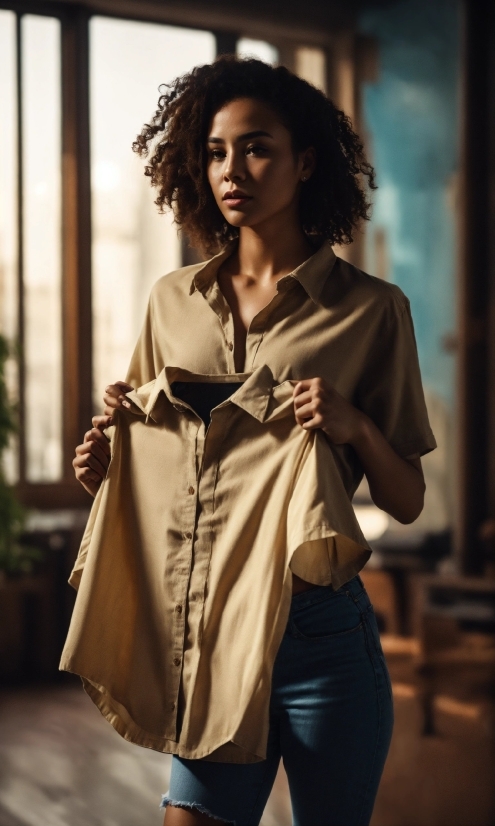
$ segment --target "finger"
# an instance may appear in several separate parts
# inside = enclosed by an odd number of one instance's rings
[[[113,413],[113,410],[121,407],[121,399],[123,398],[119,392],[119,396],[115,396],[106,393],[103,398],[103,401],[105,405],[105,409],[110,409]]]
[[[297,408],[312,401],[313,397],[311,391],[303,391],[296,397],[294,397],[294,403]]]
[[[316,407],[314,401],[312,401],[304,405],[297,409],[295,413],[297,419],[311,419],[318,412]]]
[[[87,467],[96,472],[102,479],[106,474],[107,469],[91,452],[86,454],[77,454],[72,463],[75,470],[76,469],[81,469]]]
[[[93,427],[102,430],[108,427],[113,423],[113,419],[111,415],[100,415],[98,416],[93,416],[92,421]]]
[[[100,476],[88,467],[76,470],[76,477],[79,481],[100,483],[102,480]]]
[[[306,430],[314,429],[318,429],[322,427],[323,423],[323,419],[320,414],[316,414],[313,418],[304,420],[301,425],[303,429],[308,429]]]
[[[123,393],[129,392],[134,389],[132,386],[123,381],[117,381],[112,384],[108,385],[105,389],[105,393],[117,397]]]
[[[112,419],[113,419],[113,415],[115,411],[115,408],[109,406],[105,406],[104,408],[103,415]],[[118,404],[120,407],[120,402]]]
[[[97,442],[106,455],[110,455],[110,444],[108,439],[98,428],[94,427],[94,428],[86,433],[84,437],[84,442],[91,441]]]
[[[88,442],[76,448],[76,456],[73,461],[73,467],[76,468],[89,467],[96,472],[102,477],[105,476],[107,471],[109,462],[107,457],[101,452],[99,455],[93,451],[98,447],[95,443]]]
[[[118,381],[113,384],[118,387],[125,393],[132,391],[134,389],[133,386],[123,381]]]
[[[312,379],[308,380],[300,380],[295,386],[293,392],[294,397],[305,391],[309,389],[313,380]]]
[[[96,497],[103,480],[95,477],[95,475],[90,471],[85,472],[76,472],[76,479],[92,497]]]
[[[76,455],[86,455],[87,453],[91,453],[98,458],[104,467],[105,467],[109,464],[110,452],[108,441],[106,451],[99,442],[95,440],[89,440],[84,442],[83,446],[85,450],[78,453],[76,450]]]
[[[124,382],[116,382],[115,384],[107,386],[105,389],[104,402],[107,404],[112,405],[112,400],[118,401],[122,402],[125,398],[125,393],[129,392],[134,389],[132,386]],[[117,407],[120,405],[116,405]]]
[[[98,443],[93,440],[89,440],[84,442],[76,447],[75,452],[76,456],[85,456],[91,453],[102,456],[103,461],[108,463],[109,458],[108,454],[105,454],[101,447]]]

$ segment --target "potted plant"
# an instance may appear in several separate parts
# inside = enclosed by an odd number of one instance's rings
[[[0,461],[0,579],[25,573],[31,573],[36,562],[42,558],[40,550],[19,541],[24,527],[25,513],[15,494],[14,487],[7,482],[2,461]],[[10,355],[10,350],[7,340],[0,334],[0,460],[1,460],[11,437],[17,430],[16,415],[16,410],[9,398],[6,382],[6,362]]]

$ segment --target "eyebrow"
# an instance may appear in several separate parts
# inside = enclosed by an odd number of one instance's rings
[[[245,133],[239,136],[236,140],[244,140],[252,138],[261,137],[265,137],[274,138],[269,132],[262,130],[253,130],[253,131]],[[212,137],[208,137],[208,142],[213,143],[223,143],[225,142],[222,138]]]

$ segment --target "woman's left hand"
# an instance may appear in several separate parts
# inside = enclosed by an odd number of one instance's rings
[[[363,422],[364,414],[351,404],[322,378],[315,378],[301,381],[295,385],[293,393],[295,414],[296,420],[304,429],[314,429],[321,428],[334,444],[353,443],[359,436]]]

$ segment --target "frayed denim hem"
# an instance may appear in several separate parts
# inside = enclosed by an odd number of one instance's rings
[[[230,826],[235,826],[235,821],[228,821],[213,814],[202,805],[194,802],[193,803],[173,800],[165,794],[163,794],[159,809],[165,808],[170,805],[180,808],[185,808],[198,811],[198,812],[222,823],[227,824]]]

